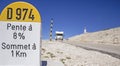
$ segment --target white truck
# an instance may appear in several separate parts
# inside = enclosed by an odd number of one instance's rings
[[[55,35],[56,33],[55,40],[63,40],[64,38],[64,32],[62,31],[57,31],[56,30]]]

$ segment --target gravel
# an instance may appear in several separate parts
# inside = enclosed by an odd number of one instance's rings
[[[58,42],[52,41],[54,42],[47,41],[43,41],[42,46],[42,57],[41,55],[42,60],[47,60],[45,61],[50,60],[61,62],[65,65],[63,66],[119,66],[120,64],[120,59],[115,58],[109,55],[101,53],[96,51],[92,51],[84,49],[82,49],[82,48],[67,44],[67,43]]]

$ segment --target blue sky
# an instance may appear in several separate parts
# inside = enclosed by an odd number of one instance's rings
[[[64,31],[65,35],[65,39],[66,38],[76,35],[84,33],[83,32],[84,27],[86,26],[88,32],[93,32],[105,29],[110,28],[120,27],[120,0],[0,0],[0,13],[4,7],[9,4],[16,1],[25,1],[33,4],[39,11],[41,15],[42,19],[42,38],[45,39],[49,39],[50,21],[51,17],[52,18],[54,19],[53,34],[53,39],[55,35],[55,31]]]

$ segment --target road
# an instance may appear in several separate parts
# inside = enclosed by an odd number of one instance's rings
[[[72,45],[76,45],[75,46],[83,48],[89,50],[96,51],[106,54],[110,55],[116,58],[120,59],[120,45],[118,46],[119,45],[115,45],[101,44],[86,44],[76,43],[76,44],[72,42],[73,43],[70,42],[66,42]]]

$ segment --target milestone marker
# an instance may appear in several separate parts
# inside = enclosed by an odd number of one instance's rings
[[[31,4],[26,2],[18,1],[19,2],[15,2],[10,4],[4,8],[0,16],[0,66],[40,66],[40,41],[41,33],[40,35],[41,27],[41,18],[39,13],[37,9]]]

